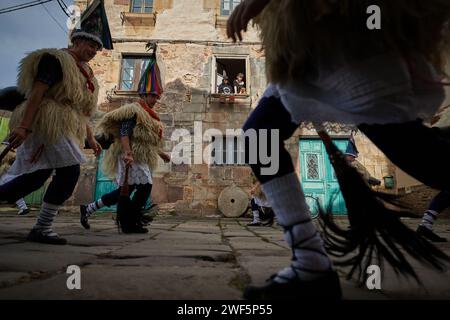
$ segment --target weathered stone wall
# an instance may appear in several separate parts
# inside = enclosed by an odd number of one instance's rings
[[[114,44],[114,51],[102,50],[91,63],[101,88],[99,96],[99,111],[97,118],[101,117],[102,113],[119,107],[128,97],[121,97],[113,93],[119,87],[122,56],[128,54],[146,54],[145,46],[148,40],[158,41],[157,57],[164,84],[164,93],[156,109],[165,126],[164,135],[164,150],[170,153],[178,141],[170,141],[174,129],[184,129],[194,133],[194,121],[200,121],[204,131],[213,128],[221,130],[241,128],[251,109],[259,99],[266,85],[264,74],[264,59],[256,31],[251,28],[247,33],[245,43],[233,44],[226,38],[225,27],[226,17],[219,17],[220,0],[212,1],[186,0],[182,1],[154,1],[154,14],[146,14],[136,15],[128,14],[130,2],[126,0],[106,0],[105,4]],[[204,215],[217,214],[217,199],[221,191],[226,187],[233,184],[249,190],[251,182],[250,168],[241,166],[210,166],[206,163],[187,165],[164,164],[161,159],[158,168],[154,173],[154,185],[151,199],[156,203],[173,203],[176,209],[186,214]],[[221,104],[211,96],[212,67],[213,55],[240,56],[248,59],[247,88],[251,88],[249,97],[236,100],[235,104]],[[70,199],[69,203],[86,202],[95,192],[95,161],[91,158],[89,163],[85,166],[74,197]],[[204,140],[202,147],[206,147],[209,142]],[[82,5],[86,1],[79,1]]]

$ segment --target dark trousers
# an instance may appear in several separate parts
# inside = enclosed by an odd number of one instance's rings
[[[284,107],[279,99],[271,97],[261,99],[257,107],[252,112],[244,125],[243,130],[245,132],[250,129],[256,130],[258,141],[258,149],[262,138],[259,130],[264,129],[268,131],[266,144],[271,156],[278,154],[279,158],[279,170],[273,175],[262,175],[260,170],[264,167],[269,167],[271,164],[262,164],[258,155],[256,163],[250,163],[251,168],[258,179],[261,183],[265,183],[275,178],[294,172],[294,166],[290,155],[284,145],[284,141],[290,138],[298,127],[298,124],[293,123],[290,114]],[[279,130],[278,150],[271,150],[270,130]],[[246,154],[246,162],[249,163],[249,152],[260,152],[254,148],[255,145],[250,146],[248,139],[245,144]]]
[[[450,192],[448,191],[441,191],[443,192],[438,193],[432,200],[428,208],[430,210],[431,210],[435,211],[439,213],[450,207]]]
[[[259,211],[259,207],[256,203],[253,197],[250,202],[251,206],[251,210],[254,211]]]
[[[440,190],[450,190],[450,170],[448,170],[450,162],[450,141],[438,128],[430,128],[423,125],[421,120],[403,123],[398,124],[371,125],[363,124],[357,126],[393,163],[414,178],[431,187]]]
[[[129,185],[129,194],[131,195],[134,190],[135,192],[131,200],[134,207],[138,209],[142,208],[146,203],[151,193],[152,188],[152,184],[141,184],[137,185]],[[101,199],[104,205],[110,207],[117,204],[119,199],[120,193],[120,188],[119,188],[111,192],[102,196]]]
[[[27,174],[21,175],[7,183],[0,186],[0,200],[13,203],[31,193],[37,190],[44,185],[45,181],[51,176],[53,169],[43,169]],[[45,193],[43,201],[55,205],[61,205],[72,195],[78,180],[80,173],[80,165],[75,165],[71,166],[65,167],[55,169],[55,174]]]

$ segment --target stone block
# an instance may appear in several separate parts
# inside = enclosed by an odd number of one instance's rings
[[[203,186],[193,186],[193,199],[199,201],[197,200],[202,200],[200,201],[207,199],[208,193],[208,188]]]
[[[168,186],[168,202],[170,203],[175,202],[179,200],[184,200],[184,189],[183,187],[173,186]]]
[[[207,96],[202,93],[198,93],[196,94],[192,94],[191,97],[190,102],[194,104],[205,104],[207,100]]]
[[[154,176],[153,181],[153,185],[152,189],[151,198],[153,203],[167,203],[168,201],[168,187],[163,178],[155,178]]]
[[[206,177],[208,176],[209,168],[207,164],[195,164],[191,166],[191,172],[196,174],[200,174],[202,176]]]
[[[194,120],[194,113],[187,113],[181,112],[177,112],[175,113],[174,114],[174,121],[177,122],[193,122]]]
[[[191,186],[185,186],[184,189],[184,194],[183,192],[184,199],[182,200],[191,201],[193,200],[193,187]]]
[[[187,173],[189,170],[189,165],[187,164],[183,164],[177,165],[173,164],[172,167],[172,171],[175,172]]]
[[[203,0],[203,8],[206,9],[215,9],[219,7],[219,1],[213,0]]]
[[[206,107],[204,103],[199,103],[191,102],[193,103],[188,103],[184,104],[183,108],[183,112],[190,113],[204,113],[206,109]]]

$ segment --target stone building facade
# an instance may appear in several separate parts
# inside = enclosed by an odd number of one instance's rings
[[[157,60],[161,70],[164,84],[164,93],[156,109],[164,124],[164,151],[171,152],[182,140],[171,141],[172,134],[178,129],[184,129],[193,135],[197,129],[202,134],[209,129],[217,129],[223,132],[227,129],[239,129],[259,100],[266,86],[264,53],[256,30],[249,28],[243,43],[233,44],[226,36],[226,20],[229,13],[239,1],[215,0],[104,0],[114,45],[114,50],[102,50],[91,64],[101,86],[98,118],[103,113],[116,108],[135,95],[135,83],[148,52],[145,47],[149,40],[157,44]],[[151,201],[160,204],[171,204],[175,213],[202,216],[218,214],[218,196],[227,186],[237,186],[248,192],[252,184],[251,169],[247,166],[241,165],[233,159],[227,164],[164,164],[161,160],[157,169],[153,174],[154,182]],[[392,176],[395,182],[392,192],[397,192],[403,187],[399,172],[369,140],[358,132],[355,138],[361,155],[359,160],[373,176],[383,181],[383,177]],[[302,127],[286,142],[298,174],[320,174],[326,166],[322,156],[303,158],[301,149],[302,141],[310,141],[313,146],[318,137],[314,129]],[[82,175],[76,191],[69,204],[85,203],[93,199],[98,185],[98,161],[91,156],[88,164],[84,166]],[[246,94],[237,95],[233,102],[217,93],[217,87],[225,73],[232,80],[238,71],[245,74]],[[212,141],[213,135],[203,137],[199,148],[192,145],[193,156],[199,156]],[[350,131],[337,126],[335,131],[330,133],[338,140],[349,138]],[[223,141],[223,155],[238,152],[234,143]],[[83,9],[89,1],[73,1]],[[189,138],[185,137],[185,141],[189,147]],[[313,162],[322,159],[319,164]],[[408,182],[411,186],[417,182]],[[323,181],[325,189],[327,181]]]

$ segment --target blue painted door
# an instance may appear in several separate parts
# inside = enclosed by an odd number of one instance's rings
[[[339,188],[338,182],[324,146],[320,140],[316,139],[301,139],[299,143],[300,176],[303,190],[306,196],[312,196],[306,198],[307,202],[310,206],[310,208],[314,208],[314,199],[318,199],[319,203],[323,208],[328,209],[330,205],[332,213],[338,215],[346,214],[345,202]],[[340,140],[332,140],[340,150],[345,151],[348,142],[344,139]]]
[[[109,193],[117,189],[117,184],[106,176],[102,169],[102,163],[105,153],[105,151],[103,151],[99,158],[98,163],[96,177],[96,185],[94,199],[96,200],[100,198],[105,194]],[[112,206],[114,207],[104,207],[98,211],[114,211],[116,210],[116,206]]]
[[[103,151],[100,157],[99,157],[96,176],[96,183],[95,194],[94,196],[95,200],[99,199],[102,195],[106,194],[115,190],[118,188],[117,184],[112,180],[107,177],[102,170],[102,164],[105,153],[105,151]],[[98,211],[116,211],[116,206],[112,207],[104,207]],[[151,198],[149,197],[146,204],[146,208],[149,208],[151,205]]]

